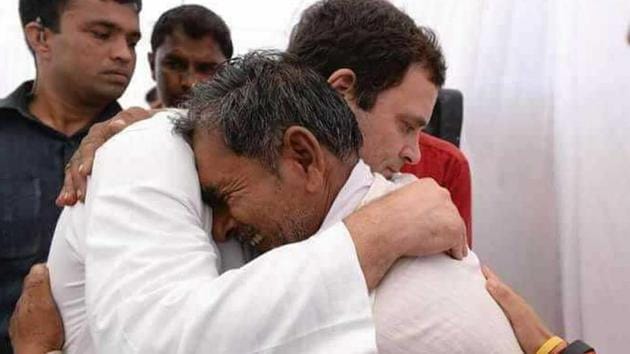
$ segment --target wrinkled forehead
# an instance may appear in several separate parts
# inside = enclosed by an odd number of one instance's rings
[[[245,158],[236,155],[230,148],[226,146],[224,135],[216,128],[200,127],[195,129],[192,135],[192,146],[198,171],[203,179],[207,180],[211,179],[215,182],[219,177],[226,178],[233,173],[239,173],[238,167],[243,164]]]
[[[203,155],[205,153],[212,153],[212,155],[226,156],[234,153],[226,145],[224,136],[216,126],[196,125],[191,132],[191,144],[195,154],[200,153]]]

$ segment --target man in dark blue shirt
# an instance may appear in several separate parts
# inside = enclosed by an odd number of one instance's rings
[[[9,317],[21,291],[22,281],[33,263],[45,261],[60,209],[55,204],[55,198],[62,185],[65,165],[92,124],[110,118],[121,110],[116,101],[124,92],[132,76],[136,63],[135,45],[140,38],[138,15],[141,8],[141,0],[60,0],[54,1],[20,0],[19,9],[26,41],[34,57],[37,70],[36,80],[23,83],[0,104],[0,353],[11,352],[7,331]]]

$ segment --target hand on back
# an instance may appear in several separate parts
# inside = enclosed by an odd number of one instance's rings
[[[87,135],[82,141],[79,147],[66,166],[65,171],[64,184],[56,200],[56,204],[61,207],[74,205],[79,201],[83,202],[85,200],[87,185],[87,178],[91,173],[96,151],[109,139],[130,125],[136,122],[150,117],[160,110],[147,110],[137,107],[133,107],[122,111],[110,119],[106,121],[94,124],[90,129]]]

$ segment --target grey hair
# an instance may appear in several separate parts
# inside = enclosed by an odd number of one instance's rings
[[[196,129],[217,130],[223,136],[226,146],[236,154],[258,160],[275,171],[285,131],[292,126],[302,126],[311,132],[321,145],[342,161],[356,161],[362,142],[362,136],[354,115],[341,96],[318,74],[312,70],[297,64],[294,59],[283,53],[272,51],[255,51],[238,58],[234,58],[221,67],[212,79],[196,86],[192,91],[190,98],[185,105],[189,114],[175,121],[175,131],[190,140]]]

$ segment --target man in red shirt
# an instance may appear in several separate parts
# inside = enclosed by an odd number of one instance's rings
[[[386,1],[362,0],[338,0],[334,1],[320,1],[304,11],[299,22],[294,28],[286,51],[295,56],[299,62],[312,68],[327,79],[329,84],[343,96],[355,115],[364,138],[364,144],[359,156],[375,171],[390,179],[398,171],[411,173],[420,178],[431,177],[450,192],[452,198],[467,226],[467,242],[471,246],[471,191],[470,172],[467,160],[460,150],[449,143],[421,132],[428,124],[439,90],[445,82],[446,64],[436,36],[431,29],[417,26],[411,18]]]

